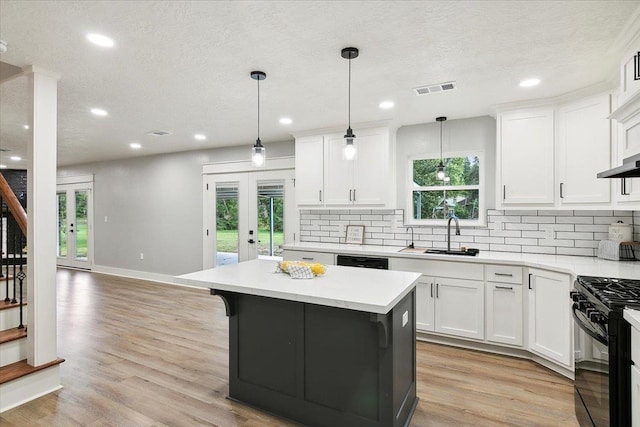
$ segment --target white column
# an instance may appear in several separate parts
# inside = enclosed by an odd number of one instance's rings
[[[28,364],[37,366],[57,359],[56,276],[56,181],[57,147],[57,87],[58,75],[30,65],[23,70],[29,81],[29,121],[31,132],[27,153],[28,168],[27,172],[28,180],[27,188],[28,200],[27,213],[28,223],[27,241],[28,253],[27,290]]]

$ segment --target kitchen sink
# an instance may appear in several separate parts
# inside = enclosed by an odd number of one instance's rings
[[[465,251],[459,250],[433,249],[416,248],[408,247],[403,249],[398,252],[408,253],[423,254],[436,254],[451,255],[472,256],[476,256],[479,252],[479,250],[474,248],[470,248]]]
[[[479,250],[471,248],[465,251],[459,250],[434,249],[428,249],[424,251],[424,253],[431,254],[440,254],[453,255],[472,256],[476,256],[479,252]]]

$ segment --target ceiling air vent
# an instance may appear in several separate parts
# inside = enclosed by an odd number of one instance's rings
[[[449,82],[445,82],[437,84],[418,87],[413,89],[417,95],[423,95],[451,90],[456,89],[456,81],[451,81]]]
[[[163,136],[170,135],[170,132],[165,131],[161,130],[155,130],[147,133],[147,135],[159,136]]]

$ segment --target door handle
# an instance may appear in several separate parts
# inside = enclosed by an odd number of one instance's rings
[[[253,244],[255,243],[255,240],[254,239],[250,239],[249,238],[248,243]]]
[[[528,287],[531,291],[532,290],[532,286],[531,281],[532,277],[532,273],[529,273],[528,276]]]

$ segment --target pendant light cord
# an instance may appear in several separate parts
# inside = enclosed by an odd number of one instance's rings
[[[258,140],[260,140],[260,91],[259,86],[260,78],[258,78],[257,81],[258,94],[257,99],[257,130]]]
[[[443,124],[441,120],[440,122],[440,142],[441,160],[441,164],[443,161],[443,151],[442,134],[442,128]]]
[[[349,70],[348,89],[348,126],[350,129],[350,102],[351,82],[351,56],[349,59]]]

